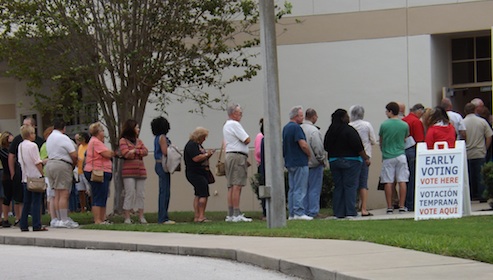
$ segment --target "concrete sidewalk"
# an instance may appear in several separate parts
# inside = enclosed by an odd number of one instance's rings
[[[46,232],[22,232],[16,229],[0,229],[0,244],[40,246],[83,249],[99,249],[140,251],[171,254],[200,256],[227,259],[251,264],[307,279],[460,279],[493,279],[493,265],[458,258],[448,257],[365,242],[336,240],[230,236],[185,234],[109,231],[71,229],[51,229]],[[412,217],[412,214],[377,215],[383,210],[372,211],[375,215],[370,219]],[[493,214],[493,211],[479,211],[483,208],[488,208],[486,204],[473,205],[473,215]]]

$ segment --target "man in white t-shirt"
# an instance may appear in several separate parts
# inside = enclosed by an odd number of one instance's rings
[[[247,179],[248,157],[250,138],[240,123],[242,116],[242,110],[239,104],[232,104],[228,106],[227,111],[229,119],[226,122],[223,127],[223,135],[224,139],[226,156],[225,157],[225,167],[228,189],[228,194],[227,198],[228,202],[228,214],[225,220],[227,222],[251,222],[252,218],[246,218],[241,212],[239,206],[242,187],[246,185]]]
[[[459,113],[452,111],[452,103],[450,99],[448,98],[443,98],[441,102],[441,107],[445,109],[449,118],[450,121],[454,127],[456,132],[456,136],[457,140],[466,140],[466,127],[462,117]]]
[[[68,216],[68,201],[73,179],[73,170],[77,163],[77,155],[75,143],[65,134],[65,122],[60,119],[55,119],[53,122],[54,129],[50,136],[46,142],[46,146],[49,160],[46,165],[45,171],[51,186],[55,191],[55,197],[53,202],[55,207],[55,211],[59,220],[50,221],[50,226],[68,228],[75,228],[79,226],[76,222],[72,221]]]

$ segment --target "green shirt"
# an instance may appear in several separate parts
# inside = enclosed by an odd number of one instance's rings
[[[395,158],[405,153],[405,139],[409,134],[409,128],[406,122],[399,119],[387,119],[381,124],[379,134],[381,141],[382,157],[384,160],[387,159]]]

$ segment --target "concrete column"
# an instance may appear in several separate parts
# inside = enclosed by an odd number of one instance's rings
[[[265,152],[265,158],[266,186],[270,186],[271,198],[268,198],[266,203],[267,213],[267,222],[268,228],[286,227],[286,221],[285,189],[284,178],[284,167],[282,153],[282,142],[280,116],[279,85],[278,76],[277,53],[274,4],[273,0],[259,0],[261,31],[260,37],[263,63],[264,83],[264,126],[265,138],[264,142]]]

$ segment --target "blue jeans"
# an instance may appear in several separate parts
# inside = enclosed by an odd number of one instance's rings
[[[308,182],[308,166],[304,166],[300,167],[288,167],[288,178],[289,182],[288,201],[288,206],[289,216],[292,217],[296,215],[301,216],[305,214],[304,207],[304,199],[306,195]]]
[[[305,214],[312,217],[316,217],[318,215],[320,208],[320,196],[322,188],[323,175],[324,165],[320,165],[313,168],[309,168],[308,178],[308,182],[306,195],[304,201]]]
[[[90,180],[91,176],[91,172],[84,171],[84,175],[89,182],[91,186],[92,200],[92,206],[101,207],[106,207],[109,194],[109,188],[110,182],[112,178],[112,173],[104,172],[104,178],[103,182],[94,182]]]
[[[72,212],[76,212],[79,208],[79,199],[78,192],[75,187],[75,183],[72,183],[71,192],[70,191],[69,202],[69,210]]]
[[[168,213],[169,204],[170,198],[170,174],[164,171],[160,162],[155,162],[155,171],[159,178],[159,185],[158,208],[158,223],[162,223],[169,220]]]
[[[41,229],[41,207],[42,193],[27,191],[27,183],[22,183],[23,190],[24,194],[23,201],[24,202],[23,207],[22,214],[20,220],[20,230],[28,230],[28,215],[31,214],[32,218],[32,222],[33,230]]]
[[[342,158],[330,162],[330,167],[335,187],[333,193],[333,207],[334,217],[343,218],[347,216],[357,216],[356,204],[357,184],[361,168],[362,162],[355,160],[349,160]]]
[[[481,168],[485,163],[485,158],[479,158],[475,159],[467,159],[468,167],[468,171],[470,191],[470,195],[471,199],[478,199],[483,200],[483,193],[485,189],[484,185],[482,182]]]
[[[407,184],[406,194],[405,207],[407,207],[409,211],[414,211],[415,189],[415,181],[416,159],[416,148],[415,146],[405,150],[406,157],[408,165],[409,171],[409,180]]]

